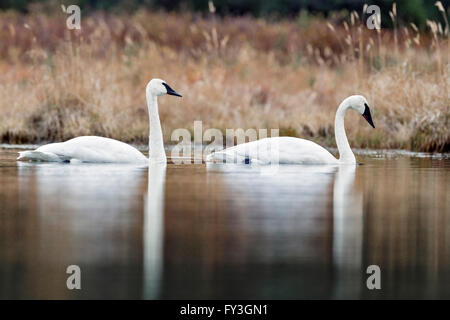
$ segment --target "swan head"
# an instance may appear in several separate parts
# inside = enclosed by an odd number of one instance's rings
[[[365,97],[360,95],[354,95],[347,98],[346,101],[347,106],[361,114],[372,127],[375,128],[374,123],[373,123],[370,110],[369,105]]]
[[[160,79],[154,78],[147,84],[146,91],[150,93],[155,96],[159,96],[164,95],[166,94],[181,97],[183,96],[181,95],[172,89],[165,81]]]

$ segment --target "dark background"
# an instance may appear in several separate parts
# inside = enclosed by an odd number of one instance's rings
[[[369,1],[365,0],[329,0],[325,1],[315,0],[213,0],[216,9],[216,13],[220,15],[250,15],[261,17],[279,18],[284,17],[295,18],[301,10],[306,10],[312,13],[327,16],[330,12],[355,10],[360,13],[364,4],[375,4],[380,6],[383,16],[383,25],[390,26],[390,20],[388,14],[394,1],[382,0]],[[11,9],[29,13],[30,7],[38,5],[47,10],[57,7],[62,3],[66,5],[77,4],[84,10],[89,10],[125,11],[131,12],[141,8],[156,9],[162,9],[168,11],[181,11],[208,12],[208,0],[85,0],[65,0],[61,1],[49,0],[37,1],[15,0],[0,0],[0,9]],[[439,19],[440,15],[434,4],[436,0],[396,0],[399,21],[414,22],[420,26],[425,26],[427,18]],[[450,0],[442,0],[443,7],[448,8]]]

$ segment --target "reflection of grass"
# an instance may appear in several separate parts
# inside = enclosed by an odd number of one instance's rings
[[[22,15],[2,13],[0,19],[0,96],[0,136],[3,142],[31,142],[62,140],[81,135],[93,134],[111,137],[125,141],[142,143],[148,140],[148,118],[146,112],[144,89],[147,81],[153,77],[163,78],[184,97],[180,100],[169,97],[160,98],[160,112],[167,141],[172,130],[179,127],[192,128],[194,120],[203,120],[203,128],[280,128],[280,134],[300,136],[334,146],[334,114],[339,102],[348,95],[357,93],[365,95],[371,103],[376,130],[371,129],[357,114],[349,115],[346,124],[350,142],[354,147],[401,148],[431,151],[449,151],[450,134],[448,128],[450,103],[449,90],[448,32],[430,22],[428,34],[412,26],[396,29],[396,37],[386,29],[379,33],[365,29],[356,13],[344,24],[331,18],[327,21],[309,16],[307,25],[287,20],[272,22],[249,18],[203,18],[189,14],[148,13],[142,11],[134,15],[105,16],[99,13],[83,18],[81,31],[66,31],[64,16]]]

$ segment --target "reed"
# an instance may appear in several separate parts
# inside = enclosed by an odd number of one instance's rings
[[[310,17],[306,25],[293,20],[272,21],[247,17],[216,17],[212,6],[209,15],[201,16],[190,13],[172,13],[139,11],[132,15],[127,14],[109,15],[99,12],[83,17],[81,31],[67,31],[63,15],[0,13],[0,139],[7,143],[38,143],[63,140],[80,135],[101,135],[132,143],[147,143],[148,133],[144,89],[148,80],[154,77],[164,78],[172,87],[183,94],[183,100],[160,99],[160,114],[167,144],[173,129],[192,128],[194,120],[203,120],[203,128],[268,128],[280,128],[280,133],[311,139],[329,146],[334,146],[334,114],[339,102],[349,94],[364,94],[371,104],[376,130],[371,129],[356,115],[350,115],[346,125],[352,147],[393,148],[427,151],[449,151],[450,142],[449,121],[450,115],[448,37],[447,12],[436,5],[445,17],[445,28],[436,21],[429,21],[427,30],[421,30],[414,25],[396,26],[395,30],[368,30],[365,26],[364,16],[354,12],[347,20],[333,15],[328,19]]]

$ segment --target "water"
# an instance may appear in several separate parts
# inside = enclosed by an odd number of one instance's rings
[[[449,156],[384,152],[369,152],[356,157],[364,164],[356,167],[310,166],[280,166],[275,174],[264,167],[245,165],[202,164],[157,166],[146,168],[122,165],[82,165],[16,162],[16,149],[0,149],[0,298],[43,299],[120,298],[155,299],[215,299],[220,298],[283,299],[322,298],[326,299],[423,298],[450,298],[450,210],[449,185],[450,162]],[[81,290],[68,290],[66,269],[70,264],[81,267]],[[367,290],[368,265],[378,265],[381,270],[381,290]]]

